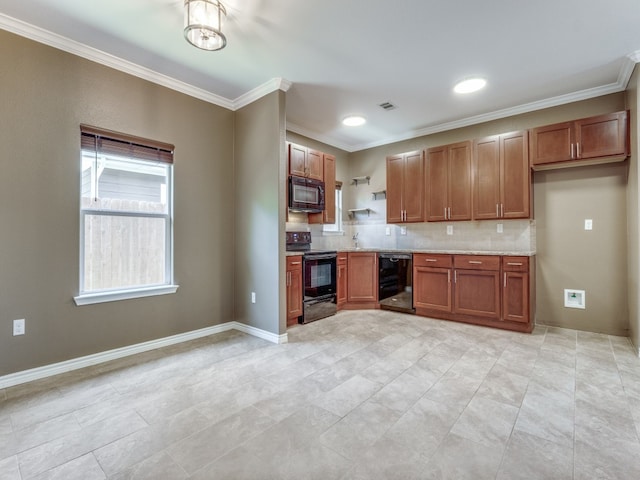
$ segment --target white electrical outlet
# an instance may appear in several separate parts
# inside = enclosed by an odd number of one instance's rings
[[[20,335],[24,335],[25,333],[25,319],[17,319],[13,321],[13,335],[15,336]]]
[[[503,233],[503,225],[502,223],[498,223],[497,226],[497,233]]]
[[[447,225],[446,230],[447,235],[453,235],[453,225]]]
[[[401,226],[400,229],[400,234],[403,235],[407,235],[407,227],[405,226]]]
[[[385,234],[386,236],[390,236],[391,235],[391,231],[390,227],[387,226],[385,229]]]
[[[255,304],[256,302],[256,294],[255,292],[251,292],[251,303]]]
[[[593,220],[591,219],[585,219],[584,229],[587,230],[592,230],[593,228]]]

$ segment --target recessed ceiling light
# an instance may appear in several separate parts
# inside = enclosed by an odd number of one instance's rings
[[[360,126],[366,123],[366,119],[362,116],[358,115],[352,115],[345,117],[342,121],[343,125],[348,126]]]
[[[470,93],[477,91],[483,88],[487,84],[486,79],[479,77],[471,77],[463,80],[456,84],[454,88],[454,92],[463,94]]]

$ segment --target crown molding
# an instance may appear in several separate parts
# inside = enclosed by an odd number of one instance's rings
[[[249,91],[237,98],[232,103],[232,110],[237,110],[252,103],[262,97],[275,91],[280,90],[287,92],[293,83],[283,78],[275,78]]]
[[[640,49],[624,57],[617,81],[613,83],[550,98],[500,110],[428,127],[398,136],[385,138],[379,141],[349,146],[351,151],[358,151],[441,132],[474,125],[490,121],[535,111],[610,94],[620,92],[625,90],[636,64],[640,62]]]
[[[335,141],[335,139],[325,136],[319,135],[316,133],[296,124],[286,121],[286,130],[293,132],[298,134],[326,144],[345,151],[350,153],[355,151],[352,145],[350,145]]]

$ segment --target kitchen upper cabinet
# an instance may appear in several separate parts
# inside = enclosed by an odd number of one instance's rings
[[[446,312],[451,312],[452,308],[452,257],[449,255],[431,254],[413,254],[413,302],[416,309],[422,308],[430,310]]]
[[[323,167],[325,187],[325,210],[321,213],[308,214],[308,223],[313,224],[334,224],[336,220],[336,205],[335,201],[336,183],[336,161],[335,156],[327,154],[323,154]]]
[[[289,143],[289,174],[297,176],[306,177],[318,180],[323,181],[323,153],[309,148],[292,143]]]
[[[428,148],[426,154],[426,221],[472,220],[471,202],[471,190],[472,178],[471,155],[472,146],[469,141],[438,147]]]
[[[355,308],[359,305],[362,306],[375,307],[377,300],[378,281],[377,256],[377,252],[348,252],[348,259],[347,270],[348,280],[347,293],[348,303]]]
[[[525,324],[529,323],[531,319],[530,314],[530,282],[529,257],[503,257],[502,311],[503,313],[502,317],[504,321],[515,322]]]
[[[302,256],[287,256],[286,263],[286,288],[287,310],[287,325],[293,325],[298,323],[298,319],[303,313],[303,287]]]
[[[473,170],[474,174],[473,191],[473,220],[492,219],[500,219],[529,218],[530,214],[531,194],[531,175],[529,166],[528,147],[528,136],[526,131],[521,131],[474,140],[473,151]]]
[[[346,252],[339,252],[337,256],[337,290],[336,301],[338,309],[342,308],[347,303],[348,275],[348,256]]]
[[[629,115],[627,111],[622,111],[578,120],[540,127],[531,130],[530,141],[530,164],[533,169],[544,169],[609,162],[622,160],[629,155]]]
[[[500,256],[455,255],[454,260],[454,313],[499,320],[501,313],[500,300],[501,296],[500,283]]]
[[[420,222],[424,221],[424,154],[421,150],[387,157],[387,177],[386,188],[387,210],[387,223],[397,223]]]

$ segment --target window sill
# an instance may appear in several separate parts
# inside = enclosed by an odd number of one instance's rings
[[[134,289],[113,291],[94,293],[84,294],[74,297],[75,304],[79,306],[131,299],[175,293],[179,287],[179,285],[161,285],[163,286],[146,287]]]

